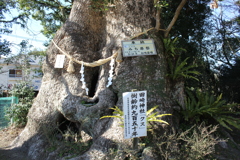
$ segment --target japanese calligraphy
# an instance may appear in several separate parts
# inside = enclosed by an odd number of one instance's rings
[[[139,137],[146,136],[147,134],[147,124],[146,120],[147,100],[147,92],[145,91],[137,91],[135,92],[127,92],[123,93],[123,101],[124,121],[124,137],[125,139]]]
[[[123,55],[123,57],[140,56],[147,55],[155,55],[157,54],[154,43],[153,39],[142,39],[138,40],[134,40],[126,41],[122,41]]]

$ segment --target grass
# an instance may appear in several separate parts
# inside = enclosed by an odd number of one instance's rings
[[[69,159],[77,156],[81,154],[87,150],[88,149],[89,149],[92,144],[92,139],[90,139],[87,141],[82,140],[79,134],[77,133],[76,133],[69,128],[66,129],[68,130],[60,131],[59,129],[55,129],[55,132],[53,133],[48,129],[50,128],[46,128],[42,130],[44,130],[44,133],[48,142],[48,147],[46,148],[46,152],[47,154],[52,153],[57,157],[55,158],[60,158]]]

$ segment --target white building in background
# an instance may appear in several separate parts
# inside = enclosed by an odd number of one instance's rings
[[[26,81],[26,80],[30,81],[30,82],[34,89],[34,91],[38,91],[40,89],[42,78],[42,72],[39,72],[40,70],[41,65],[42,57],[28,56],[27,57],[23,55],[23,57],[19,58],[14,57],[8,60],[12,61],[8,63],[7,58],[3,57],[1,57],[0,62],[0,89],[5,90],[10,90],[13,85],[18,83],[22,81]],[[28,73],[25,73],[27,69],[23,69],[25,64],[26,66],[26,61],[27,61],[29,65],[28,68]]]

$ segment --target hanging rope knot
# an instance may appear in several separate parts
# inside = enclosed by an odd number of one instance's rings
[[[117,51],[117,54],[116,61],[120,63],[120,62],[124,61],[122,59],[122,55],[121,52],[122,52],[120,47]]]
[[[67,70],[67,72],[71,73],[75,72],[74,66],[73,63],[74,63],[72,58],[70,58],[69,63]]]

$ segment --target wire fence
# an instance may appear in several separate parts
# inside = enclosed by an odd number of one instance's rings
[[[5,112],[6,108],[11,107],[12,104],[17,103],[18,103],[18,98],[16,97],[4,97],[0,98],[0,129],[7,127],[9,124],[10,120],[6,119],[5,114]]]

